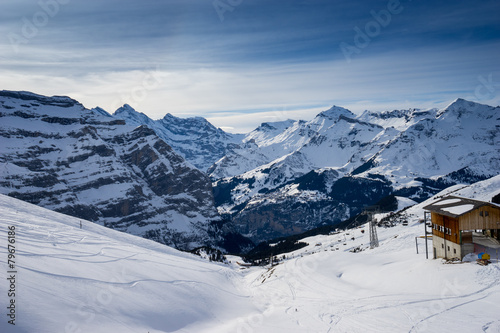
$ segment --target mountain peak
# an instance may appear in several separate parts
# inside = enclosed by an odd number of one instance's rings
[[[265,131],[270,130],[274,130],[285,129],[292,125],[296,121],[291,119],[288,119],[283,121],[269,122],[264,122],[255,130],[261,130]]]
[[[170,113],[168,113],[162,118],[166,120],[171,119],[176,119],[178,118],[174,116]]]
[[[114,115],[116,115],[124,113],[138,113],[135,109],[128,104],[124,104],[123,106],[117,109],[114,113]]]
[[[148,120],[151,120],[148,116],[143,113],[136,110],[131,106],[128,104],[124,104],[123,106],[119,108],[114,112],[113,116],[124,119],[124,117],[128,118]]]
[[[334,120],[339,120],[340,116],[344,116],[350,118],[354,118],[356,117],[354,113],[347,109],[339,106],[333,106],[329,109],[318,114],[318,117],[326,118]]]
[[[113,115],[114,117],[125,120],[127,124],[136,126],[144,124],[150,126],[153,121],[145,114],[137,111],[132,107],[128,104],[124,104],[124,105],[116,110]]]
[[[472,106],[477,103],[470,101],[468,101],[462,98],[457,98],[444,109],[447,109],[458,108],[466,106]]]
[[[455,100],[446,107],[438,112],[436,116],[438,118],[445,114],[453,114],[459,117],[466,113],[472,114],[476,114],[480,115],[482,111],[493,108],[490,106],[466,100],[461,98],[458,98]]]
[[[173,115],[169,113],[168,113],[163,117],[162,122],[165,124],[169,124],[177,126],[186,126],[191,127],[195,126],[198,127],[202,127],[207,126],[211,128],[216,129],[208,120],[202,117],[198,116],[185,118],[181,118]]]

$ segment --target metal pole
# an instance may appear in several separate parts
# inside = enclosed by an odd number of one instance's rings
[[[426,257],[427,260],[428,258],[428,252],[427,235],[427,222],[424,216],[424,226],[425,234],[424,232],[425,241]]]
[[[417,242],[418,237],[415,237],[416,249],[416,253],[419,254],[418,249],[418,240]]]
[[[428,259],[428,247],[427,226],[427,220],[428,212],[424,212],[424,221],[425,239],[425,243],[426,255],[426,259]]]

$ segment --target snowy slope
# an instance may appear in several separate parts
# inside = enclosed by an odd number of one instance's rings
[[[241,325],[242,329],[258,332],[485,332],[500,332],[500,263],[495,256],[493,264],[485,267],[473,263],[444,264],[442,260],[425,259],[424,239],[419,239],[419,254],[416,254],[415,237],[424,235],[423,225],[419,221],[423,216],[423,207],[436,199],[432,198],[407,210],[406,217],[409,222],[408,226],[398,225],[392,228],[377,228],[380,246],[372,250],[368,248],[369,238],[367,225],[332,235],[320,235],[299,240],[310,245],[299,250],[285,254],[285,259],[277,266],[266,271],[256,270],[246,276],[255,301],[260,306],[261,312],[247,318]],[[439,193],[436,197],[448,194],[466,196],[480,200],[489,200],[500,191],[500,175],[493,178],[470,186],[458,185]],[[350,252],[357,247],[365,250],[357,253]]]
[[[257,145],[262,146],[267,145],[279,135],[292,126],[296,121],[289,119],[284,121],[271,122],[267,122],[263,123],[257,128],[251,132],[246,135],[244,139],[245,142],[254,141]]]
[[[209,332],[234,331],[235,319],[252,311],[255,307],[249,300],[239,275],[226,265],[210,263],[192,255],[175,250],[157,243],[44,209],[0,194],[0,242],[7,245],[7,226],[15,226],[17,279],[15,300],[16,304],[16,326],[8,325],[5,314],[0,321],[1,333],[107,332],[135,333],[140,332]],[[8,283],[0,282],[1,306],[6,308]],[[7,270],[7,250],[2,246],[0,261],[3,272]],[[78,229],[81,221],[84,228]]]
[[[500,332],[500,263],[493,257],[493,264],[485,267],[473,263],[445,264],[440,260],[425,259],[423,240],[419,240],[419,255],[415,249],[415,237],[423,234],[423,226],[418,221],[423,215],[422,207],[433,199],[407,210],[409,225],[377,229],[381,247],[371,250],[366,248],[369,242],[366,227],[326,236],[315,236],[304,239],[309,245],[290,254],[276,266],[241,268],[234,264],[227,265],[208,262],[150,241],[104,228],[83,220],[83,228],[79,230],[79,220],[0,195],[0,242],[7,243],[7,226],[16,225],[17,273],[16,297],[17,311],[16,327],[9,325],[4,317],[0,322],[0,332],[97,332],[198,332],[251,332],[268,333],[311,332]],[[500,176],[471,186],[457,186],[443,191],[440,196],[455,190],[454,195],[467,195],[479,199],[487,199],[500,192]],[[5,247],[0,256],[1,265],[5,271],[7,258]],[[7,295],[7,283],[0,283],[0,294]],[[355,254],[349,251],[359,246],[366,250]],[[1,299],[5,307],[6,298]]]

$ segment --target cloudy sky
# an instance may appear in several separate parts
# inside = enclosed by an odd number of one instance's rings
[[[262,122],[292,119],[308,119],[332,105],[345,106],[357,114],[366,109],[377,111],[389,109],[417,107],[443,107],[458,97],[493,105],[500,105],[500,2],[496,0],[455,0],[447,1],[403,0],[275,0],[29,0],[2,0],[0,6],[0,89],[30,91],[45,95],[67,95],[80,101],[88,108],[99,106],[111,112],[125,103],[157,120],[167,113],[182,117],[203,116],[216,125],[232,132],[247,132]]]

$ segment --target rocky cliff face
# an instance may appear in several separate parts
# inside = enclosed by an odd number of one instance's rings
[[[0,91],[0,192],[54,210],[93,221],[118,230],[142,236],[183,249],[188,249],[200,245],[212,244],[220,240],[220,228],[214,227],[214,222],[220,226],[220,218],[215,208],[211,183],[207,176],[189,164],[152,130],[145,126],[127,126],[124,121],[107,115],[101,109],[89,110],[76,101],[66,97],[47,97],[25,92]]]
[[[243,135],[227,133],[221,129],[215,127],[205,119],[200,117],[184,118],[176,117],[170,114],[165,115],[163,119],[153,120],[144,114],[138,112],[128,105],[125,105],[114,112],[113,116],[118,119],[123,119],[127,124],[136,126],[145,125],[154,130],[158,136],[171,146],[173,149],[201,171],[206,172],[209,167],[225,155],[231,145],[241,142]]]

